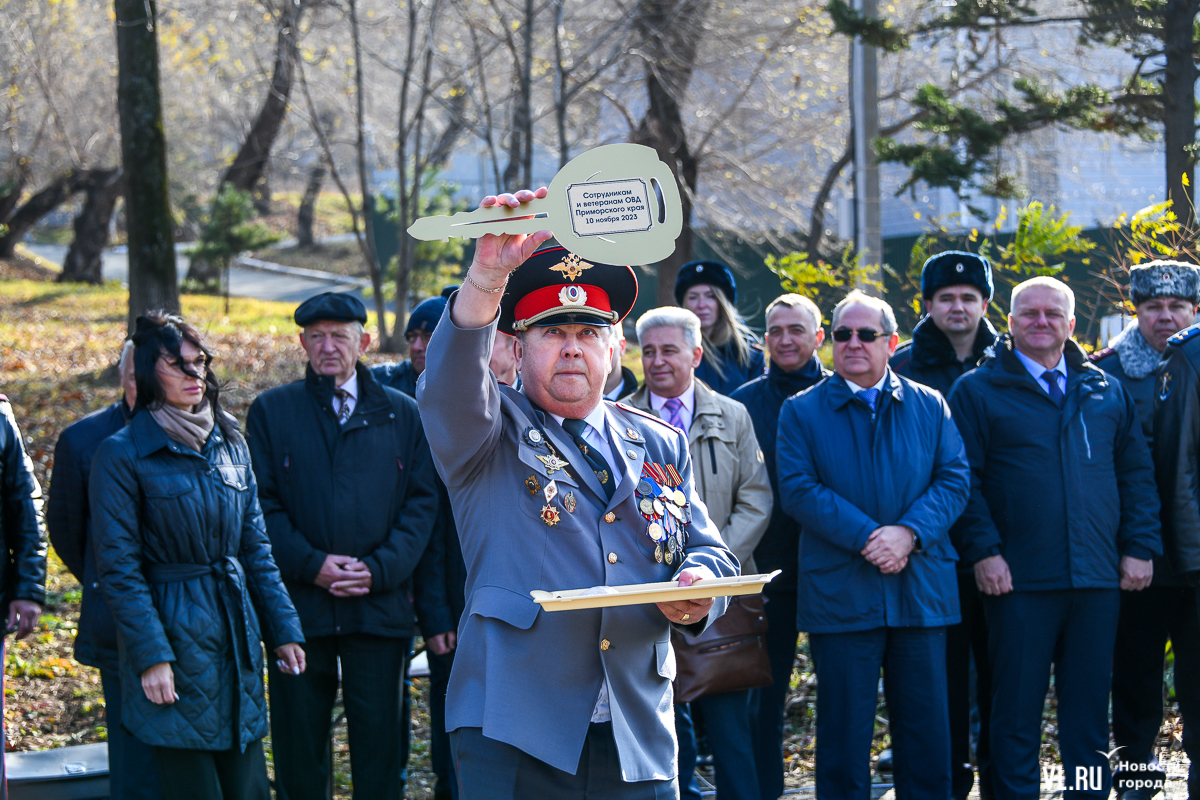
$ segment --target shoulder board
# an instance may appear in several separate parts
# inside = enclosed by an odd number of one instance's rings
[[[1090,361],[1094,363],[1108,356],[1117,353],[1112,347],[1108,347],[1094,352],[1088,357]]]
[[[679,430],[661,418],[643,410],[625,404],[617,401],[613,401],[613,405],[623,410],[652,421],[666,427],[671,430],[678,432]]]
[[[761,343],[755,342],[750,342],[750,349],[759,351],[760,352],[764,352],[764,347]]]
[[[1177,333],[1168,339],[1168,344],[1178,347],[1200,334],[1200,325],[1193,325]]]
[[[11,402],[8,397],[4,394],[0,394],[0,402],[9,403]]]

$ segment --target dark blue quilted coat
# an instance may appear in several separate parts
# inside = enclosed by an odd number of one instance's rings
[[[128,426],[102,443],[94,458],[89,484],[97,564],[102,588],[117,623],[125,727],[140,740],[154,746],[202,750],[243,749],[269,732],[263,681],[263,638],[269,648],[303,640],[299,620],[273,559],[260,508],[248,448],[240,435],[227,436],[217,426],[200,454],[169,438],[149,413],[138,410]],[[160,662],[171,662],[179,701],[158,707],[145,697],[139,677],[146,669]]]

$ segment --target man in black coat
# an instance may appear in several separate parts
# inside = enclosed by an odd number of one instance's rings
[[[71,573],[82,585],[82,600],[74,650],[76,661],[99,669],[105,698],[110,792],[112,796],[134,800],[156,800],[162,796],[151,748],[127,732],[122,724],[122,694],[119,673],[116,624],[99,585],[91,539],[91,518],[88,500],[88,481],[92,460],[100,444],[127,424],[136,399],[133,360],[133,341],[127,340],[121,351],[118,369],[123,395],[122,399],[73,423],[63,430],[55,446],[53,477],[49,487],[46,509],[46,522],[51,544]]]
[[[430,712],[431,766],[437,778],[434,789],[435,800],[457,799],[457,784],[446,725],[446,692],[457,643],[457,627],[465,605],[466,569],[445,483],[434,474],[440,504],[427,547],[413,576],[413,596],[418,624],[425,642],[430,675]],[[410,317],[406,333],[413,359],[397,364],[377,365],[371,371],[381,382],[415,398],[416,380],[424,369],[425,348],[447,305],[446,295],[444,291],[442,296],[425,300],[416,307]]]
[[[952,535],[960,557],[972,562],[987,619],[992,680],[992,789],[999,800],[1031,800],[1040,794],[1039,757],[1044,705],[1052,668],[1058,702],[1057,721],[1065,787],[1075,797],[1107,797],[1110,791],[1108,717],[1112,657],[1122,591],[1140,591],[1151,582],[1154,556],[1162,553],[1152,464],[1132,398],[1118,382],[1088,362],[1082,350],[1070,337],[1075,328],[1074,295],[1064,282],[1039,276],[1014,287],[1008,334],[996,343],[994,356],[956,382],[949,398],[954,420],[962,432],[972,470],[971,498]]]
[[[281,800],[326,797],[329,774],[328,737],[340,671],[349,735],[355,797],[394,800],[402,796],[401,760],[403,741],[401,686],[415,624],[409,596],[411,577],[426,546],[438,507],[432,463],[414,400],[380,384],[358,360],[369,343],[364,305],[351,295],[327,293],[305,301],[294,314],[309,361],[306,379],[262,393],[252,405],[248,419],[249,438],[262,506],[275,557],[304,627],[308,668],[302,676],[283,679],[276,664],[269,664],[272,733],[278,792]]]
[[[1129,772],[1115,776],[1118,788],[1127,780],[1165,778],[1158,767],[1155,750],[1157,734],[1162,724],[1162,685],[1164,644],[1169,635],[1175,655],[1175,690],[1184,722],[1182,741],[1192,765],[1188,777],[1189,795],[1200,798],[1200,743],[1197,739],[1197,726],[1200,722],[1200,641],[1197,580],[1200,573],[1200,505],[1196,477],[1200,464],[1200,383],[1196,376],[1200,360],[1200,326],[1192,326],[1168,338],[1163,358],[1151,380],[1154,405],[1152,443],[1159,494],[1162,502],[1162,532],[1164,556],[1156,560],[1154,580],[1147,592],[1156,602],[1138,610],[1132,597],[1122,599],[1122,622],[1114,664],[1113,699],[1113,727],[1116,743],[1125,745],[1121,767]],[[1200,273],[1191,265],[1173,264],[1160,270],[1159,280],[1145,281],[1156,273],[1132,272],[1131,291],[1137,299],[1156,291],[1170,290],[1169,296],[1193,305],[1200,296]],[[1125,791],[1126,800],[1149,798],[1157,789]],[[1125,680],[1118,686],[1118,669]],[[1145,341],[1154,343],[1153,330]]]
[[[783,792],[783,738],[784,706],[794,664],[797,636],[797,582],[800,524],[783,511],[777,482],[776,441],[781,407],[787,398],[822,381],[830,372],[824,368],[815,352],[824,340],[821,314],[814,302],[800,295],[786,294],[772,301],[766,309],[766,348],[771,359],[768,374],[745,383],[730,396],[747,406],[766,464],[775,502],[767,528],[754,551],[754,560],[760,573],[781,569],[782,573],[764,589],[768,622],[767,645],[774,685],[752,692],[752,730],[758,782],[763,800],[776,800]]]
[[[998,335],[985,315],[994,291],[990,261],[969,252],[951,251],[929,257],[922,269],[921,284],[926,316],[914,327],[912,339],[898,347],[889,364],[900,375],[932,387],[948,397],[955,381],[977,365]],[[974,772],[971,765],[971,662],[974,655],[977,698],[991,697],[991,677],[987,653],[987,631],[982,604],[970,561],[959,561],[958,584],[962,622],[948,627],[946,647],[952,766],[952,798],[965,800],[974,785]],[[990,702],[978,702],[980,726],[976,755],[980,778],[980,796],[985,800],[993,796],[990,777]]]

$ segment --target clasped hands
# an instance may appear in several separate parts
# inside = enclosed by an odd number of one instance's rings
[[[867,546],[860,552],[866,560],[877,567],[884,574],[892,574],[900,572],[907,565],[908,557],[915,545],[916,535],[911,529],[902,525],[885,525],[874,530],[867,539]]]
[[[693,624],[700,621],[708,614],[714,603],[715,599],[710,597],[699,600],[683,600],[656,604],[659,609],[670,622],[687,625]],[[685,568],[678,575],[677,580],[680,586],[690,586],[704,579],[712,579],[716,577],[711,570],[703,566]]]
[[[327,555],[314,582],[318,586],[330,592],[333,596],[345,598],[363,596],[370,592],[372,584],[372,576],[366,564],[353,556]]]

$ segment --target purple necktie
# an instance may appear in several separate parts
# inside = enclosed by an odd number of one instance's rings
[[[680,412],[683,406],[682,401],[677,398],[671,398],[664,404],[663,408],[668,414],[667,421],[672,425],[684,431],[685,429]]]

